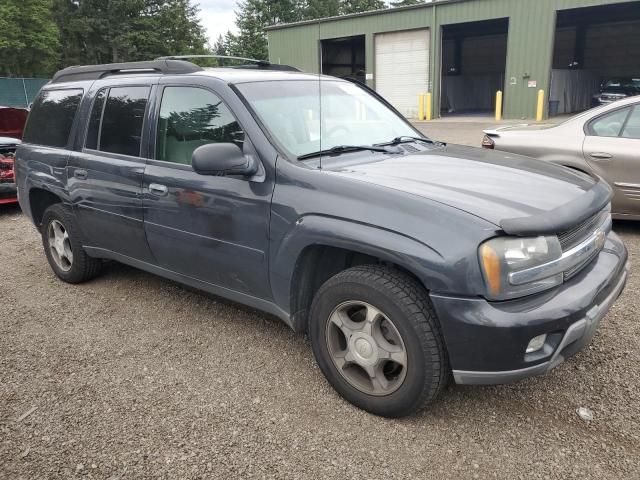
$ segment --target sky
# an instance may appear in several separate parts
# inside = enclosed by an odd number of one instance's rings
[[[220,34],[224,35],[229,30],[236,33],[235,22],[235,16],[234,11],[236,7],[236,0],[195,0],[193,4],[199,4],[200,12],[200,17],[205,28],[211,46]]]

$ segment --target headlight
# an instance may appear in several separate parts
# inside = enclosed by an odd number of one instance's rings
[[[557,236],[541,236],[536,238],[504,237],[497,237],[483,243],[479,249],[479,257],[487,289],[487,297],[494,300],[504,300],[528,295],[548,289],[563,283],[563,277],[562,273],[552,275],[529,283],[519,284],[511,284],[508,274],[544,264],[559,259],[563,253]]]

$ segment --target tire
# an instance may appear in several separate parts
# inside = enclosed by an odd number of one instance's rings
[[[75,219],[69,208],[62,204],[58,203],[47,208],[43,215],[41,231],[43,245],[48,262],[55,274],[63,281],[74,284],[89,280],[99,275],[102,265],[102,261],[87,255],[82,246],[79,230],[75,223]],[[57,235],[61,232],[64,237],[62,244],[56,244]],[[60,253],[61,247],[64,253]]]
[[[316,361],[329,382],[341,396],[354,405],[376,415],[394,418],[410,415],[423,407],[436,398],[447,382],[449,371],[447,357],[438,322],[426,290],[412,277],[398,270],[376,265],[356,266],[339,273],[324,283],[315,296],[311,306],[309,332]]]

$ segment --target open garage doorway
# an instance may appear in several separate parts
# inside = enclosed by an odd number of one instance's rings
[[[344,78],[348,78],[355,79],[363,83],[365,82],[365,36],[363,35],[349,37],[321,40],[321,70],[323,74]]]
[[[557,16],[549,99],[549,116],[580,112],[603,102],[608,102],[635,91],[640,95],[640,12],[640,1],[622,3],[557,11]]]
[[[442,73],[440,108],[441,115],[490,115],[494,112],[496,92],[504,89],[509,21],[505,18],[493,20],[444,25],[442,29]]]

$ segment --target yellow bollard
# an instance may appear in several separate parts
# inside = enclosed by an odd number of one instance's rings
[[[426,120],[429,121],[432,119],[432,94],[428,92],[425,96],[425,104]]]
[[[418,95],[418,118],[420,121],[424,120],[424,96],[425,95],[422,94]]]
[[[502,120],[502,110],[503,96],[503,92],[501,91],[497,91],[496,95],[495,114],[495,121],[498,122]]]
[[[544,108],[544,89],[543,91],[542,89],[538,91],[537,104],[536,117],[536,121],[540,122],[543,118]]]

